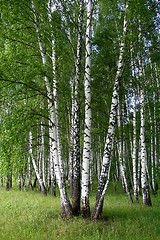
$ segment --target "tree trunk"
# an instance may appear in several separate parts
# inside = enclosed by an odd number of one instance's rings
[[[44,126],[44,118],[41,123],[41,150],[42,164],[42,176],[44,185],[47,190],[46,183],[46,170],[45,155],[45,151],[44,140],[45,130],[43,124]]]
[[[51,124],[52,131],[50,132],[51,136],[50,137],[52,140],[52,148],[54,163],[54,168],[57,180],[58,186],[60,191],[61,207],[62,213],[66,218],[70,218],[72,215],[72,211],[70,203],[67,195],[66,188],[62,174],[60,167],[58,152],[58,148],[57,137],[58,133],[57,128],[58,119],[55,118],[57,118],[55,102],[54,103],[54,98],[51,85],[49,80],[45,75],[44,79],[46,87],[47,92],[48,106]],[[45,68],[47,62],[47,58],[45,52],[44,46],[40,36],[39,31],[38,23],[35,11],[35,7],[32,0],[32,7],[34,12],[35,22],[35,26],[37,34],[39,46],[40,53],[42,58],[42,62]],[[48,8],[50,14],[52,14],[52,9],[50,8],[51,9]]]
[[[49,138],[50,152],[50,171],[51,185],[51,195],[52,197],[56,196],[55,180],[54,165],[53,153],[52,148],[52,140],[53,139]],[[52,136],[51,132],[51,128],[49,128],[49,136]]]
[[[156,106],[155,91],[154,93],[154,97],[153,95],[154,99],[154,127],[155,131],[154,142],[155,147],[154,152],[155,162],[154,160],[155,170],[155,189],[153,190],[157,191],[158,189],[158,171],[159,171],[158,167],[158,163],[157,144],[158,140],[157,142],[157,128],[156,113]],[[159,102],[160,96],[159,83],[158,74],[157,67],[156,63],[154,64],[155,70],[155,77],[156,82],[157,83],[153,84],[153,88],[157,88],[158,89],[157,93],[158,97],[157,96]]]
[[[137,185],[138,189],[137,188],[138,194],[140,194],[141,184],[141,139],[139,139],[139,144],[138,159],[138,168],[137,181],[138,181]]]
[[[136,153],[137,149],[136,134],[137,136],[136,131],[136,95],[134,87],[133,88],[133,150],[132,155],[133,171],[133,175],[134,191],[134,202],[138,202],[138,188],[137,183],[138,185],[137,174],[137,168]],[[131,44],[131,60],[132,76],[133,81],[135,78],[135,67],[133,59],[133,48]]]
[[[9,177],[9,188],[12,188],[12,170]]]
[[[124,44],[124,38],[121,43],[119,59],[118,64],[117,72],[115,80],[112,98],[111,104],[111,108],[109,120],[109,124],[104,151],[103,158],[102,168],[100,178],[98,183],[98,187],[97,192],[96,201],[94,209],[92,215],[93,218],[98,218],[101,214],[103,206],[102,196],[104,195],[107,188],[107,181],[110,171],[110,164],[111,148],[114,137],[117,110],[118,102],[119,83],[122,73],[123,64]],[[126,15],[124,19],[123,37],[125,37],[127,28],[127,26]],[[128,3],[126,3],[126,11],[128,7]]]
[[[31,170],[30,159],[30,155],[28,158],[28,185],[30,188],[32,192],[33,190],[33,188],[31,178]]]
[[[32,162],[35,172],[37,178],[40,186],[42,190],[42,193],[45,197],[47,194],[47,190],[42,179],[40,177],[37,166],[35,160],[33,156],[32,149],[32,134],[30,131],[29,136],[29,152]]]
[[[85,72],[84,80],[85,100],[85,124],[84,135],[83,156],[82,177],[82,213],[83,217],[88,217],[90,216],[89,195],[89,167],[91,151],[91,88],[90,84],[91,58],[91,31],[92,11],[92,1],[88,0],[87,5],[87,18],[86,39],[86,43]]]
[[[37,178],[37,176],[35,176],[34,183],[33,184],[33,188],[36,188]]]
[[[110,176],[111,160],[111,158],[113,154],[113,149],[114,137],[112,140],[112,144],[110,158],[108,164],[107,168],[108,166],[105,184],[103,188],[103,190],[99,196],[99,199],[96,197],[96,203],[95,202],[96,209],[95,207],[92,214],[92,218],[96,219],[100,217],[103,209],[103,205],[104,199],[105,194],[108,187]],[[98,199],[98,202],[97,200]]]
[[[134,202],[138,202],[138,193],[137,178],[137,169],[136,165],[137,167],[136,154],[137,147],[136,138],[136,103],[135,90],[133,90],[133,150],[132,154],[133,170],[133,174],[134,190]]]
[[[123,159],[124,155],[123,151],[124,146],[122,141],[121,130],[121,126],[120,111],[121,113],[120,108],[120,103],[118,99],[117,118],[119,133],[119,140],[118,145],[119,161],[121,173],[122,183],[124,180],[124,183],[125,191],[129,198],[131,204],[132,203],[133,203],[132,197],[129,189],[126,177],[124,164]]]
[[[75,122],[74,127],[75,139],[74,150],[73,169],[73,186],[72,203],[73,215],[78,215],[80,211],[80,191],[81,193],[80,184],[80,101],[79,96],[80,92],[80,82],[81,64],[82,44],[82,33],[83,13],[83,0],[80,0],[79,3],[80,4],[78,22],[78,35],[77,52],[77,56],[75,66],[75,109]]]
[[[70,196],[72,199],[73,189],[73,161],[74,151],[73,153],[74,147],[74,142],[75,144],[74,138],[75,140],[74,131],[74,124],[75,114],[74,116],[75,111],[74,106],[75,108],[74,92],[74,81],[72,81],[72,90],[71,94],[72,102],[71,114],[70,123],[70,137],[69,154],[69,177],[68,181],[69,180]]]
[[[145,125],[144,108],[144,91],[141,87],[140,92],[140,108],[141,126],[140,130],[141,148],[141,179],[142,189],[143,201],[143,205],[146,206],[151,205],[150,196],[148,188],[147,180],[146,165],[147,161],[146,156],[145,137]],[[142,79],[142,73],[141,58],[140,61],[140,76]]]
[[[24,191],[26,191],[26,176],[24,172],[22,175],[22,186],[24,187]]]
[[[9,177],[8,175],[5,179],[6,185],[6,191],[9,191],[10,187],[9,189]]]

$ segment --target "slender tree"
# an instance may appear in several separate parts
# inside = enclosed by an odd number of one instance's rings
[[[122,76],[123,63],[124,45],[125,44],[124,39],[126,35],[127,27],[127,21],[126,14],[124,18],[123,33],[123,39],[121,43],[120,50],[120,52],[118,64],[116,76],[113,92],[111,104],[111,108],[109,120],[109,124],[104,151],[103,158],[102,168],[100,178],[98,184],[98,188],[97,193],[95,206],[92,215],[93,218],[98,218],[102,211],[103,206],[103,202],[101,199],[101,205],[99,208],[98,206],[103,192],[103,197],[106,190],[105,185],[106,187],[106,179],[108,179],[108,175],[110,174],[110,162],[111,148],[114,136],[116,120],[117,109],[118,105],[118,96],[119,86],[119,82]],[[126,4],[126,11],[127,13],[128,5],[128,1]]]
[[[147,177],[147,165],[146,152],[145,135],[145,114],[144,116],[145,99],[144,90],[142,84],[143,78],[143,74],[142,61],[141,54],[139,57],[139,74],[141,82],[140,93],[140,111],[141,123],[140,132],[141,150],[141,178],[142,188],[143,200],[143,204],[144,206],[151,205],[150,196],[148,188]],[[140,26],[139,30],[140,32],[139,37],[140,43],[141,41],[141,28]]]
[[[137,153],[137,148],[136,131],[136,91],[134,85],[133,87],[133,150],[132,154],[133,170],[133,175],[134,191],[134,202],[137,202],[138,200],[138,188],[137,183],[138,185],[137,176],[137,163],[136,159]],[[135,65],[133,59],[133,48],[131,43],[131,62],[132,78],[132,84],[135,78]]]
[[[73,185],[72,202],[72,206],[73,212],[75,215],[79,214],[80,210],[80,191],[81,193],[80,186],[80,79],[81,67],[82,47],[82,30],[83,18],[84,4],[83,0],[79,0],[79,7],[78,26],[78,35],[77,50],[77,54],[75,66],[75,81],[74,79],[75,85],[75,100],[74,111],[75,109],[74,118],[74,137],[75,139],[73,160]]]
[[[85,68],[84,84],[85,92],[85,121],[84,138],[83,155],[82,176],[82,212],[83,216],[90,216],[89,195],[89,169],[91,150],[91,83],[90,85],[91,78],[90,74],[91,70],[91,30],[92,14],[93,10],[92,1],[88,0],[87,5],[87,16],[86,37],[86,47]]]

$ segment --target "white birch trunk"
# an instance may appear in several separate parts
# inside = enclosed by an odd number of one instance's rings
[[[154,166],[155,168],[154,163],[154,158],[153,143],[153,123],[150,111],[149,109],[150,124],[150,128],[151,140],[150,144],[151,148],[150,153],[151,165],[152,179],[152,186],[153,190],[155,190],[155,186],[154,175]]]
[[[57,121],[56,117],[57,117],[54,103],[54,99],[51,86],[48,78],[45,75],[44,79],[46,87],[48,100],[48,108],[50,113],[50,117],[52,125],[52,129],[50,138],[52,139],[52,147],[54,163],[54,168],[57,180],[58,186],[60,191],[61,207],[62,213],[66,218],[70,218],[72,216],[72,212],[69,200],[67,195],[66,188],[65,184],[64,183],[60,167],[58,152],[57,135]],[[41,54],[42,60],[44,67],[46,64],[46,57],[42,41],[41,40],[39,37],[39,29],[37,25],[35,26],[38,37],[38,40],[40,52]],[[34,8],[33,0],[32,1],[32,6],[34,11],[35,11]],[[35,16],[35,22],[37,22],[36,19],[36,13]]]
[[[72,101],[71,116],[70,121],[70,140],[69,157],[69,184],[70,192],[70,196],[72,199],[73,189],[73,157],[74,151],[73,153],[74,145],[74,116],[75,118],[74,113],[75,111],[74,106],[75,108],[74,94],[74,79],[72,82],[72,91],[71,95]]]
[[[26,178],[25,171],[22,175],[22,186],[24,187],[24,191],[26,191]]]
[[[154,120],[152,122],[152,118],[151,113],[149,108],[149,114],[151,126],[151,158],[152,174],[152,186],[154,192],[155,190],[155,175],[154,173],[155,165],[157,157],[156,144],[157,146],[157,131],[156,114],[156,96],[155,91],[154,89],[153,91],[153,116]],[[155,86],[154,82],[153,69],[152,61],[150,64],[151,68],[151,75],[153,88],[153,90]],[[154,138],[154,142],[153,139],[153,122],[154,124],[154,131],[155,135]],[[155,152],[154,149],[153,144],[155,144]]]
[[[75,215],[79,214],[80,210],[80,102],[79,98],[80,90],[80,82],[81,64],[82,44],[82,33],[83,13],[83,0],[79,0],[79,7],[78,26],[78,33],[77,52],[77,56],[75,66],[75,122],[74,127],[75,139],[74,150],[73,169],[73,185],[72,204],[72,208],[73,212]]]
[[[150,198],[148,188],[147,180],[146,165],[147,161],[146,156],[145,137],[145,121],[144,108],[145,104],[144,91],[142,87],[141,86],[140,93],[140,111],[141,125],[140,130],[141,148],[141,183],[142,187],[143,203],[144,206],[151,205],[150,200]],[[140,79],[142,82],[143,71],[142,66],[141,57],[139,57],[139,73]]]
[[[90,161],[91,143],[91,86],[90,84],[91,78],[90,74],[91,70],[91,32],[92,12],[92,0],[88,0],[87,5],[87,17],[86,38],[86,42],[85,71],[84,80],[85,100],[85,123],[84,136],[83,155],[82,176],[82,213],[84,217],[88,217],[90,216],[89,195],[89,165]]]
[[[138,183],[137,185],[138,189],[137,187],[138,194],[140,194],[141,184],[141,136],[139,140],[139,144],[138,159],[138,170],[137,179]]]
[[[45,136],[43,122],[42,120],[41,125],[41,150],[42,164],[42,174],[43,182],[45,186],[46,189],[46,170],[45,157],[45,153],[44,138],[44,134]]]
[[[56,60],[55,43],[56,45],[55,39],[53,35],[52,33],[52,36],[52,65],[53,81],[53,96],[55,109],[56,119],[57,135],[57,142],[58,154],[60,167],[61,173],[63,177],[63,178],[65,182],[64,169],[62,157],[61,145],[60,138],[59,122],[58,119],[59,119],[58,112],[58,94],[57,87],[56,70]]]
[[[97,170],[98,180],[100,177],[101,168],[102,160],[102,151],[101,147],[99,147],[97,154]],[[99,135],[98,137],[98,146],[102,146],[101,145],[101,139]],[[99,123],[98,124],[98,128],[100,128]],[[98,116],[97,117],[98,119]]]
[[[93,158],[94,160],[94,155],[93,150],[89,150],[91,151],[90,154],[90,171],[89,178],[90,186],[90,190],[93,191],[93,181],[94,167],[94,162]]]
[[[134,192],[134,202],[138,202],[138,188],[137,183],[138,185],[137,178],[137,169],[136,165],[137,167],[136,154],[137,146],[136,137],[137,133],[136,135],[136,96],[135,89],[133,86],[133,148],[132,155],[133,171],[133,176]],[[135,68],[133,58],[133,48],[131,44],[131,60],[132,76],[133,81],[135,78]]]
[[[40,176],[39,173],[35,160],[33,155],[32,148],[32,134],[33,133],[29,132],[29,154],[31,158],[34,169],[38,180],[40,186],[42,190],[42,194],[45,195],[47,195],[47,191],[43,182],[43,181]]]
[[[160,93],[159,87],[160,87],[159,83],[158,72],[157,68],[157,64],[155,62],[154,66],[155,66],[156,79],[158,91],[159,95]],[[160,98],[160,95],[159,96]]]
[[[49,192],[51,185],[51,181],[50,168],[50,154],[47,154],[47,191]]]
[[[64,217],[70,218],[71,214],[72,215],[70,203],[67,194],[66,189],[64,176],[64,172],[62,158],[61,149],[60,136],[58,118],[58,98],[57,89],[56,70],[56,62],[55,43],[55,39],[53,35],[52,36],[52,60],[53,80],[53,95],[54,105],[52,105],[51,109],[51,118],[54,124],[53,131],[53,138],[54,140],[52,144],[53,144],[52,152],[53,150],[54,167],[58,185],[59,187],[60,192],[61,204],[62,214],[66,216]],[[53,10],[51,6],[50,8],[50,12],[52,15]],[[51,16],[49,13],[49,21],[51,20]]]
[[[125,93],[125,100],[126,108],[126,112],[127,122],[129,122],[130,121],[129,116],[129,107],[127,97]],[[131,154],[133,151],[133,147],[131,135],[130,126],[129,128],[129,136],[130,146]]]
[[[42,174],[42,164],[41,151],[41,147],[39,146],[37,146],[37,161],[39,174],[40,178]],[[39,192],[41,189],[40,184],[39,186]],[[38,183],[39,185],[39,182]]]
[[[124,38],[126,34],[127,28],[127,24],[126,15],[124,18],[123,35],[123,39],[121,43],[120,50],[117,72],[115,80],[112,98],[111,104],[111,108],[109,120],[109,124],[108,131],[106,139],[103,157],[102,168],[100,178],[99,180],[97,193],[95,206],[92,215],[93,218],[98,218],[102,211],[103,206],[103,202],[102,200],[101,205],[102,206],[98,207],[99,203],[103,192],[104,194],[107,188],[105,188],[106,184],[106,179],[108,179],[110,164],[111,148],[114,136],[117,110],[118,102],[119,83],[122,73],[123,63],[124,43]],[[126,4],[126,11],[128,7],[128,1]]]
[[[124,165],[125,163],[123,162],[124,154],[124,149],[125,147],[122,141],[121,130],[121,126],[120,111],[120,104],[118,99],[117,119],[119,131],[119,138],[118,147],[119,161],[121,173],[122,183],[124,182],[125,191],[128,196],[131,203],[133,203],[132,197],[130,192],[129,189],[125,173],[125,169]]]
[[[101,169],[101,159],[102,161],[101,153],[101,149],[99,149],[97,155],[97,175],[99,180]]]
[[[53,152],[52,149],[52,141],[51,137],[53,136],[52,131],[52,126],[50,124],[50,120],[49,122],[49,144],[50,152],[49,150],[50,165],[50,170],[51,186],[51,194],[52,198],[54,196],[56,196],[55,181],[54,166]]]
[[[143,205],[147,205],[147,191],[146,193],[147,184],[146,167],[146,161],[145,157],[146,159],[145,150],[145,126],[144,109],[144,91],[142,88],[140,91],[140,102],[141,110],[140,108],[141,122],[140,134],[141,140],[141,168],[142,166],[141,171],[141,181],[142,187],[143,201]]]
[[[32,192],[33,189],[31,177],[31,169],[30,160],[30,156],[28,156],[28,185],[30,188]]]
[[[110,173],[111,163],[111,158],[110,160],[109,166],[108,173],[105,185],[102,193],[97,206],[97,210],[94,216],[94,217],[96,220],[99,216],[99,212],[100,214],[101,210],[102,207],[105,194],[108,187],[109,182],[110,178]],[[113,146],[114,140],[113,138],[112,146],[111,157],[112,159],[113,153]]]
[[[50,113],[49,130],[49,136],[50,154],[50,167],[51,185],[51,196],[56,196],[55,185],[54,167],[54,163],[53,150],[52,143],[53,139],[52,138],[54,137],[53,130],[53,125],[51,115],[51,110],[50,108]],[[58,107],[57,104],[57,94],[56,96],[57,91],[56,74],[56,60],[55,43],[55,39],[53,35],[54,34],[51,34],[52,38],[52,54],[51,58],[52,62],[52,66],[53,82],[53,94],[54,100],[53,98],[55,108],[55,112],[56,111]],[[54,7],[54,4],[52,0],[48,0],[48,17],[51,28],[52,28],[52,15]],[[48,101],[48,105],[50,106],[51,105]],[[58,121],[56,121],[56,124],[58,124]],[[58,117],[58,114],[56,114],[57,116],[55,117]]]
[[[159,169],[158,168],[158,162],[157,147],[157,125],[155,113],[155,104],[154,107],[154,117],[155,133],[154,142],[155,148],[154,152],[155,160],[155,164],[154,162],[155,166],[155,191],[159,190],[158,189],[157,174]],[[156,79],[156,86],[158,90],[158,97],[160,100],[160,93],[158,73],[157,67],[156,63],[154,64]],[[160,160],[159,161],[160,163]]]
[[[137,167],[136,154],[137,147],[136,136],[136,100],[135,91],[133,88],[133,150],[132,154],[133,170],[133,175],[134,191],[134,202],[138,202],[138,193],[137,178],[137,169],[136,165]]]
[[[42,140],[40,135],[39,137],[39,133],[38,124],[37,122],[37,137],[38,141],[37,146],[37,160],[36,158],[37,162],[36,160],[38,166],[38,170],[40,178],[41,178],[42,174],[42,155],[41,144]],[[39,191],[41,191],[41,187],[38,181],[39,189]],[[35,183],[36,185],[36,180]]]
[[[21,177],[19,172],[18,174],[18,188],[20,192],[21,190]]]

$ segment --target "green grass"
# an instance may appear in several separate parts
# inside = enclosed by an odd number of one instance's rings
[[[82,217],[75,217],[72,219],[64,221],[61,217],[60,201],[59,197],[51,198],[50,196],[44,197],[38,191],[34,192],[26,191],[28,192],[18,191],[17,187],[13,187],[8,193],[4,188],[0,188],[0,240],[8,240],[13,239],[18,240],[22,239],[35,240],[42,240],[46,239],[50,240],[67,239],[73,240],[84,239],[88,240],[93,239],[94,240],[103,239],[132,240],[141,239],[156,240],[160,239],[160,196],[152,196],[152,207],[143,207],[141,198],[139,204],[134,204],[131,206],[126,195],[119,188],[116,194],[112,191],[112,183],[106,194],[104,205],[103,216],[101,220],[93,221],[89,219],[84,220]],[[95,192],[93,192],[90,199],[91,206],[91,210],[93,209],[95,200]]]

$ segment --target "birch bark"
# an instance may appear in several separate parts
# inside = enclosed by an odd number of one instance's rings
[[[87,16],[86,37],[86,42],[85,71],[84,81],[85,99],[85,125],[84,134],[83,155],[82,176],[82,213],[84,217],[88,217],[90,216],[89,195],[89,168],[91,149],[91,86],[90,84],[91,78],[90,74],[91,70],[91,32],[92,12],[92,0],[88,0],[87,5]]]
[[[110,159],[112,142],[114,137],[117,110],[118,102],[119,82],[122,75],[123,62],[124,46],[124,38],[126,34],[127,28],[127,23],[126,14],[124,18],[123,33],[123,38],[120,47],[120,52],[118,64],[117,72],[114,85],[112,99],[111,104],[111,108],[109,120],[109,124],[108,131],[106,139],[103,157],[102,168],[100,178],[98,183],[98,187],[97,192],[96,201],[94,209],[92,215],[93,218],[97,218],[101,215],[103,206],[103,201],[100,202],[101,197],[103,192],[103,195],[107,189],[105,186],[106,186],[106,179],[108,179],[108,176],[110,172]],[[128,1],[126,4],[126,10],[127,12],[128,5]]]
[[[47,195],[47,191],[43,181],[40,176],[38,170],[33,154],[32,149],[32,134],[33,133],[29,132],[29,154],[31,158],[32,162],[36,175],[37,178],[40,186],[42,190],[42,193],[44,196]]]
[[[145,126],[144,109],[144,91],[142,88],[140,91],[140,104],[141,110],[140,108],[141,122],[140,134],[141,144],[141,175],[142,192],[143,196],[143,205],[148,205],[147,202],[147,184],[146,167],[146,161],[145,156],[146,158],[145,151]]]
[[[150,139],[151,137],[150,146],[150,152],[151,166],[152,183],[152,186],[151,187],[153,191],[155,190],[155,186],[154,171],[154,166],[155,168],[154,163],[154,158],[153,143],[153,123],[151,115],[150,108],[149,110],[150,125],[150,136],[151,134]]]
[[[45,136],[44,129],[44,125],[43,127],[44,124],[42,119],[41,126],[41,150],[42,164],[42,174],[43,182],[45,186],[46,189],[46,170],[45,157],[45,153],[44,138],[44,134]]]
[[[157,125],[156,116],[154,116],[155,133],[154,143],[155,147],[154,153],[155,157],[155,191],[159,190],[158,189],[158,180],[157,182],[158,170],[159,170],[158,167],[158,161],[157,146],[157,134],[158,130]],[[157,64],[155,62],[154,66],[156,78],[156,84],[155,84],[158,90],[158,99],[160,99],[160,95],[159,84],[158,72],[157,68]],[[155,112],[155,109],[154,110]]]
[[[58,151],[57,134],[58,136],[57,125],[58,119],[57,121],[56,107],[54,103],[54,98],[51,85],[50,84],[49,80],[46,75],[44,78],[47,92],[48,103],[48,107],[50,115],[50,119],[52,124],[51,126],[52,130],[50,133],[51,134],[50,138],[52,139],[52,147],[54,163],[54,168],[57,180],[58,186],[60,191],[61,207],[62,214],[67,218],[70,218],[72,215],[72,211],[70,203],[67,195],[66,188],[65,184],[64,183],[62,174],[59,161]],[[34,14],[35,20],[35,26],[37,34],[39,46],[40,53],[42,58],[42,62],[44,66],[45,67],[47,60],[43,44],[39,35],[39,28],[37,24],[36,14]],[[32,1],[32,5],[34,13],[35,13],[35,9],[34,5],[33,0]]]
[[[32,192],[33,189],[31,177],[31,169],[30,160],[30,156],[28,156],[28,184]]]
[[[138,194],[140,194],[141,184],[141,139],[139,139],[139,143],[138,158],[138,171],[137,178],[138,182],[137,187],[138,187],[137,191],[138,189]]]
[[[134,191],[134,202],[138,202],[138,189],[137,182],[138,184],[137,179],[137,171],[136,154],[137,147],[136,138],[136,98],[135,89],[133,85],[133,150],[132,155],[133,171],[133,175]],[[131,43],[131,60],[132,76],[132,80],[133,78],[132,83],[135,78],[135,65],[133,59],[133,48]]]
[[[117,119],[119,131],[119,140],[118,145],[119,161],[121,173],[122,182],[124,182],[125,191],[127,194],[129,198],[131,204],[132,203],[133,203],[132,197],[129,189],[126,177],[124,163],[123,164],[124,150],[124,145],[122,141],[121,130],[121,123],[120,114],[121,116],[120,112],[120,108],[119,97],[118,100],[118,107],[117,111],[118,111],[117,115]]]
[[[78,27],[78,37],[77,50],[77,54],[75,66],[75,116],[74,133],[75,139],[74,150],[73,169],[73,186],[72,203],[72,207],[74,215],[75,215],[79,214],[80,210],[80,191],[81,193],[80,186],[80,101],[79,97],[80,85],[81,62],[82,46],[82,30],[83,16],[83,12],[84,4],[83,0],[79,0],[79,8]]]
[[[154,119],[152,122],[152,118],[151,113],[149,108],[149,114],[151,125],[151,157],[152,173],[152,185],[154,191],[155,189],[155,175],[154,171],[157,159],[157,153],[156,149],[157,141],[157,130],[156,113],[156,97],[155,90],[153,90],[153,119]],[[150,62],[151,72],[151,77],[152,81],[153,89],[155,88],[153,72],[153,66],[152,62]],[[154,137],[154,141],[153,138],[153,123],[154,125],[154,134],[155,132]]]
[[[56,196],[55,181],[54,166],[53,152],[52,149],[52,141],[51,136],[53,136],[52,131],[52,126],[50,124],[51,124],[49,120],[49,149],[51,150],[49,150],[50,166],[50,170],[51,186],[51,194],[52,198],[54,196]]]
[[[74,151],[73,153],[74,145],[74,116],[75,118],[74,114],[75,110],[74,107],[75,103],[74,98],[74,81],[72,81],[72,91],[71,95],[72,101],[71,116],[70,121],[70,139],[69,156],[69,184],[70,192],[70,196],[72,199],[73,189],[73,161]]]
[[[144,90],[141,82],[140,95],[140,112],[141,124],[140,131],[141,149],[141,182],[142,186],[143,204],[144,206],[151,205],[150,199],[150,195],[149,193],[147,179],[146,166],[147,162],[146,155],[145,138],[145,120],[144,109],[145,105]],[[139,73],[140,79],[142,82],[143,76],[143,72],[141,56],[139,56]],[[141,32],[139,36],[140,42],[141,40]],[[139,29],[140,31],[142,30],[140,29]]]

